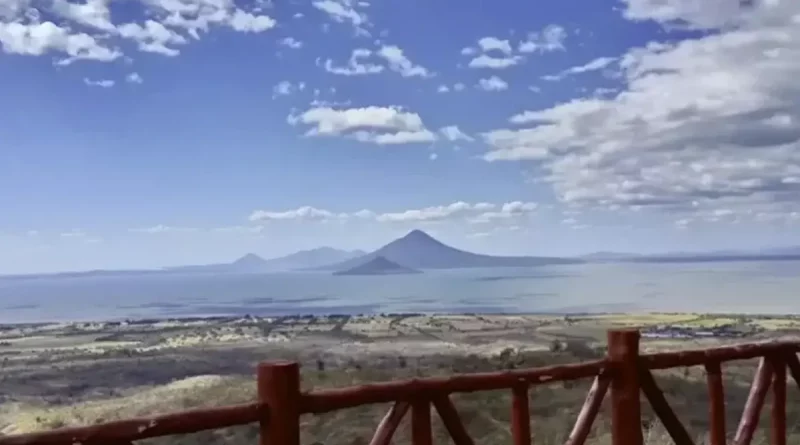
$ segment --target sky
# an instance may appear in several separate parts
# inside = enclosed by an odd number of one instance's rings
[[[0,274],[98,269],[144,268],[229,261],[251,251],[268,258],[321,246],[371,250],[417,227],[459,248],[494,254],[575,255],[597,251],[652,252],[749,249],[800,244],[800,2],[789,0],[456,1],[346,0],[0,0]]]

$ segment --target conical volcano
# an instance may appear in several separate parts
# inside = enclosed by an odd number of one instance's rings
[[[407,234],[389,243],[377,250],[366,255],[326,267],[325,270],[346,270],[366,263],[378,257],[382,257],[401,266],[414,269],[488,268],[493,267],[517,267],[534,266],[550,264],[570,264],[583,262],[575,259],[524,256],[520,257],[510,256],[495,256],[472,253],[449,246],[437,240],[422,230],[413,230]]]

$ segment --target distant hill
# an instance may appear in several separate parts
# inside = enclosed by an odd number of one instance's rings
[[[222,273],[227,272],[237,272],[241,273],[252,272],[272,272],[314,268],[332,264],[362,256],[366,253],[360,250],[348,251],[327,247],[320,247],[315,249],[300,251],[281,257],[270,259],[265,259],[253,253],[248,254],[231,263],[216,264],[197,266],[183,266],[168,269],[174,271]]]
[[[383,275],[406,274],[417,274],[422,272],[420,271],[405,267],[389,260],[382,256],[378,256],[365,263],[346,270],[334,272],[334,275]]]
[[[515,267],[537,266],[551,264],[569,264],[582,263],[582,260],[562,258],[521,256],[494,256],[473,253],[457,249],[440,242],[421,230],[414,230],[404,236],[393,241],[377,250],[362,256],[321,268],[321,270],[347,270],[369,262],[375,258],[382,257],[390,261],[411,269],[444,269],[467,268]]]
[[[587,261],[600,262],[627,260],[640,257],[642,255],[628,253],[610,252],[600,251],[602,252],[596,252],[580,256],[580,258]]]
[[[2,279],[70,278],[132,276],[179,273],[196,273],[200,274],[215,273],[254,273],[275,272],[315,268],[363,256],[366,252],[359,250],[348,251],[327,247],[301,251],[281,257],[270,259],[265,259],[253,253],[249,253],[230,263],[225,263],[169,267],[160,269],[122,270],[99,270],[36,274],[12,275],[0,275]]]
[[[581,258],[590,262],[598,262],[673,263],[729,262],[758,261],[793,261],[800,260],[800,247],[786,247],[784,248],[771,248],[754,251],[741,251],[733,250],[698,252],[671,252],[656,254],[635,254],[608,252],[599,252],[582,256]]]

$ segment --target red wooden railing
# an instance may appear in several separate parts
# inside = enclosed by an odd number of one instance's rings
[[[142,439],[260,422],[260,445],[300,445],[300,417],[305,414],[316,414],[368,404],[394,402],[393,406],[379,424],[371,442],[372,445],[389,445],[403,417],[411,410],[411,436],[414,445],[430,445],[432,441],[430,407],[434,407],[455,445],[473,445],[473,441],[467,432],[449,396],[454,393],[507,389],[512,392],[511,429],[514,445],[531,445],[531,435],[528,389],[535,385],[593,377],[594,381],[567,441],[567,445],[581,445],[585,442],[607,392],[611,390],[611,430],[614,445],[643,445],[640,393],[644,396],[676,445],[694,445],[691,436],[672,410],[652,375],[652,370],[703,365],[706,369],[709,394],[710,445],[726,445],[725,405],[721,363],[761,357],[732,445],[750,445],[767,395],[772,386],[771,445],[786,445],[787,371],[800,388],[800,342],[772,342],[687,351],[639,355],[639,332],[634,330],[613,330],[608,332],[608,355],[602,360],[559,366],[369,384],[346,388],[301,392],[299,364],[291,362],[266,362],[258,365],[258,401],[250,404],[185,412],[14,436],[0,437],[0,445],[69,445],[78,443],[86,445],[123,445]]]

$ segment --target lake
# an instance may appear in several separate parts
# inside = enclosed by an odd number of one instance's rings
[[[618,263],[567,265],[523,268],[469,269],[438,271],[427,271],[423,274],[382,276],[336,276],[320,273],[245,274],[232,275],[152,274],[109,277],[45,277],[26,279],[0,279],[0,322],[103,320],[134,318],[229,315],[343,314],[405,312],[490,313],[653,311],[745,312],[769,314],[800,314],[800,261],[765,261],[680,264],[626,264]]]

